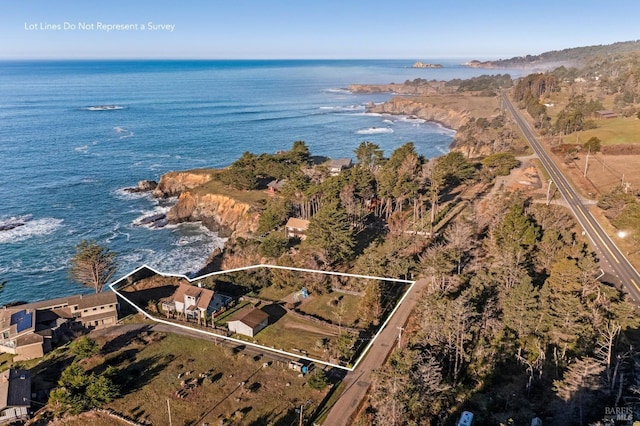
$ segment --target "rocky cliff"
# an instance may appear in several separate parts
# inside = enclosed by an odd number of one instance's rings
[[[160,181],[157,186],[153,191],[153,196],[157,198],[166,198],[180,195],[184,191],[195,188],[211,180],[214,172],[215,171],[208,169],[174,172],[169,172],[161,176]]]
[[[174,223],[200,221],[208,228],[222,237],[246,237],[255,232],[258,225],[259,213],[252,205],[237,200],[231,196],[224,193],[225,186],[212,182],[216,169],[202,169],[189,171],[169,172],[162,176],[153,194],[155,198],[165,198],[178,196],[178,201],[166,215],[167,222]]]
[[[464,109],[453,109],[449,106],[445,107],[439,106],[435,104],[411,98],[394,97],[390,101],[367,108],[369,112],[399,115],[408,115],[439,123],[451,129],[457,129],[466,123],[470,116],[468,111]]]
[[[222,237],[246,237],[255,232],[258,225],[259,214],[253,207],[248,204],[240,202],[226,195],[207,193],[201,194],[195,191],[183,191],[180,195],[177,202],[167,214],[167,221],[174,223],[193,221],[201,221],[208,228],[212,230]]]

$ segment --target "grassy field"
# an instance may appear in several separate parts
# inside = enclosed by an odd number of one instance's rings
[[[326,355],[323,349],[316,344],[322,339],[327,339],[328,343],[336,337],[337,331],[292,315],[287,314],[260,332],[253,338],[258,344],[295,353],[305,351],[311,356],[320,359],[326,359]],[[251,340],[251,338],[241,337],[244,339]]]
[[[584,143],[592,137],[598,137],[603,145],[627,144],[640,143],[640,121],[635,117],[626,118],[621,117],[613,119],[597,121],[598,128],[584,131],[565,136],[563,138],[564,143],[572,144],[577,143]],[[579,136],[579,141],[576,140]]]
[[[473,117],[484,117],[488,118],[496,115],[496,111],[499,107],[497,97],[483,97],[474,95],[470,93],[458,94],[420,96],[410,99],[421,102],[457,111],[467,110]]]
[[[323,318],[336,324],[340,323],[338,317],[341,315],[342,325],[347,326],[356,326],[359,318],[358,309],[361,297],[352,295],[332,292],[334,293],[317,294],[313,294],[301,304],[299,308],[302,312]]]
[[[230,424],[268,424],[283,421],[291,422],[295,417],[294,408],[303,401],[312,400],[312,406],[322,399],[323,393],[309,389],[304,378],[298,377],[297,373],[275,364],[263,368],[265,360],[258,357],[246,356],[241,352],[232,356],[229,350],[215,345],[210,342],[169,333],[158,335],[153,344],[140,345],[133,342],[104,357],[106,361],[117,359],[119,367],[134,384],[126,391],[124,396],[109,404],[110,408],[134,418],[159,425],[168,423],[167,400],[171,406],[172,422],[177,425],[210,423],[219,425],[223,418]],[[181,382],[190,379],[200,384],[187,390],[183,398],[177,396],[176,391],[183,389]],[[206,378],[199,378],[202,373],[208,374]]]
[[[266,287],[261,288],[257,295],[258,298],[266,300],[275,301],[279,301],[283,299],[288,295],[300,290],[299,288],[291,286],[289,287],[278,287],[274,285],[271,285]]]
[[[262,201],[266,200],[269,196],[264,190],[239,190],[229,187],[214,179],[193,189],[191,192],[201,195],[206,194],[219,194],[227,196],[239,201],[252,205],[258,204]]]

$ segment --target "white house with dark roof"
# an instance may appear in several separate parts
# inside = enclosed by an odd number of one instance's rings
[[[336,176],[340,174],[344,170],[352,167],[352,160],[349,158],[339,158],[337,159],[330,159],[328,166],[329,172],[331,176]]]
[[[180,284],[173,295],[161,300],[161,304],[163,311],[170,313],[175,312],[183,314],[188,319],[196,319],[200,318],[204,319],[206,313],[212,314],[228,303],[231,299],[230,297],[215,294],[213,290],[187,284]]]
[[[230,332],[245,335],[253,338],[256,334],[267,326],[269,321],[269,315],[261,309],[254,308],[235,320],[229,321],[227,324]]]
[[[31,404],[31,380],[29,371],[25,370],[10,369],[0,373],[0,425],[7,424],[15,422],[28,420],[30,416],[29,412]]]

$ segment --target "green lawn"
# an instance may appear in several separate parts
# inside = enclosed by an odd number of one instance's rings
[[[615,119],[603,120],[597,120],[598,128],[584,131],[565,136],[563,138],[564,142],[570,144],[576,143],[579,136],[579,143],[584,143],[592,137],[598,137],[601,141],[603,145],[625,144],[640,143],[640,121],[636,118],[624,118],[620,117]]]
[[[359,318],[358,309],[361,297],[341,293],[333,292],[322,294],[313,294],[298,307],[302,312],[323,318],[336,324],[339,323],[338,315],[342,315],[342,325],[347,326],[354,326]]]
[[[306,351],[309,356],[321,359],[326,359],[326,355],[322,348],[318,348],[317,344],[320,339],[334,340],[337,330],[323,328],[321,324],[317,324],[295,316],[288,314],[261,331],[252,339],[247,337],[242,338],[246,340],[254,340],[259,344],[294,353],[301,351]],[[321,332],[326,329],[326,333]]]
[[[285,287],[279,288],[273,285],[261,288],[257,296],[258,298],[273,301],[279,301],[288,295],[294,292],[299,290],[299,288],[293,287]]]
[[[221,194],[232,198],[238,201],[246,203],[251,205],[255,205],[261,202],[261,200],[266,200],[270,196],[263,190],[238,190],[225,185],[215,179],[213,179],[191,190],[195,194]]]
[[[194,424],[221,424],[221,419],[226,419],[227,424],[255,424],[261,422],[273,424],[284,421],[288,424],[296,417],[293,408],[301,401],[312,400],[312,407],[322,399],[323,393],[311,390],[305,383],[306,378],[299,378],[297,374],[283,366],[272,364],[268,367],[262,367],[265,360],[243,355],[243,351],[231,356],[229,350],[207,341],[167,333],[162,340],[136,348],[134,357],[120,362],[119,366],[128,375],[140,378],[132,388],[125,392],[124,396],[111,403],[109,407],[135,418],[154,424],[167,424],[167,400],[171,407],[173,425]],[[199,374],[209,372],[208,380],[198,380],[200,384],[187,391],[184,398],[176,397],[176,391],[182,389],[181,382],[191,378],[200,379]],[[131,348],[123,348],[115,354],[131,352]],[[189,371],[190,375],[183,375]]]

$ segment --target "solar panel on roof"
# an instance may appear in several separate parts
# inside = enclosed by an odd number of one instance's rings
[[[16,325],[16,331],[19,333],[25,330],[30,328],[32,324],[33,313],[27,313],[26,310],[21,310],[11,315],[10,320],[10,325]]]

